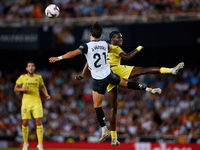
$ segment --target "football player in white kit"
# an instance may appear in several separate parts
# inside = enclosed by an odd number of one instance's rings
[[[86,57],[88,63],[88,67],[91,73],[91,75],[93,79],[93,90],[92,92],[93,96],[93,100],[94,106],[98,120],[102,128],[102,138],[101,136],[100,142],[104,141],[109,134],[110,136],[110,132],[107,128],[105,122],[105,116],[102,107],[102,103],[105,93],[107,87],[109,83],[114,84],[112,85],[117,85],[131,89],[142,90],[147,91],[147,88],[140,84],[133,82],[129,82],[120,77],[116,74],[113,73],[110,68],[110,64],[107,61],[107,56],[108,52],[111,48],[111,46],[105,41],[98,41],[101,36],[103,28],[102,27],[97,21],[95,24],[93,24],[90,30],[90,42],[80,45],[78,49],[69,52],[61,56],[57,57],[50,57],[49,60],[50,63],[55,63],[53,62],[59,61],[63,59],[69,59],[84,53]],[[118,145],[121,144],[117,141],[113,141],[114,145]]]

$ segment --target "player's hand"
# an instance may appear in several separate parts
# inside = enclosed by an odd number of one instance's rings
[[[49,100],[51,98],[50,95],[46,95],[47,100]]]
[[[60,60],[59,59],[58,57],[50,57],[49,60],[50,63],[53,63]]]
[[[25,85],[23,88],[23,91],[28,91],[29,87]]]
[[[84,79],[84,77],[77,74],[76,73],[75,78],[76,80],[80,80]]]
[[[138,52],[142,50],[144,47],[143,46],[139,46],[136,48],[138,51]]]

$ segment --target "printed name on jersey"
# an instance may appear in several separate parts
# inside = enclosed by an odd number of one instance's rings
[[[103,46],[96,46],[91,48],[93,52],[94,51],[98,49],[106,50],[107,49]]]
[[[37,83],[26,83],[26,85],[33,85],[37,86],[39,84]]]

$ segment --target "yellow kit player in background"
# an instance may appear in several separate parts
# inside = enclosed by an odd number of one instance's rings
[[[42,146],[43,140],[43,127],[42,122],[43,112],[43,108],[40,96],[40,94],[39,90],[41,89],[45,96],[46,96],[47,100],[51,98],[50,97],[44,84],[42,76],[34,73],[35,69],[35,62],[31,60],[26,62],[26,68],[27,74],[22,74],[17,80],[14,89],[15,92],[23,92],[22,104],[21,106],[22,126],[22,131],[24,142],[24,144],[22,150],[27,150],[28,148],[28,127],[29,119],[32,119],[31,114],[35,119],[37,128],[36,131],[38,142],[37,148],[40,150],[43,150],[43,144]]]

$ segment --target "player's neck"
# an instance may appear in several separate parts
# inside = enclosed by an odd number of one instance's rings
[[[97,38],[90,36],[90,41],[99,41],[99,38]]]
[[[32,77],[33,75],[34,77],[34,73],[27,73],[27,75]]]
[[[120,46],[112,42],[110,44],[118,46]]]

